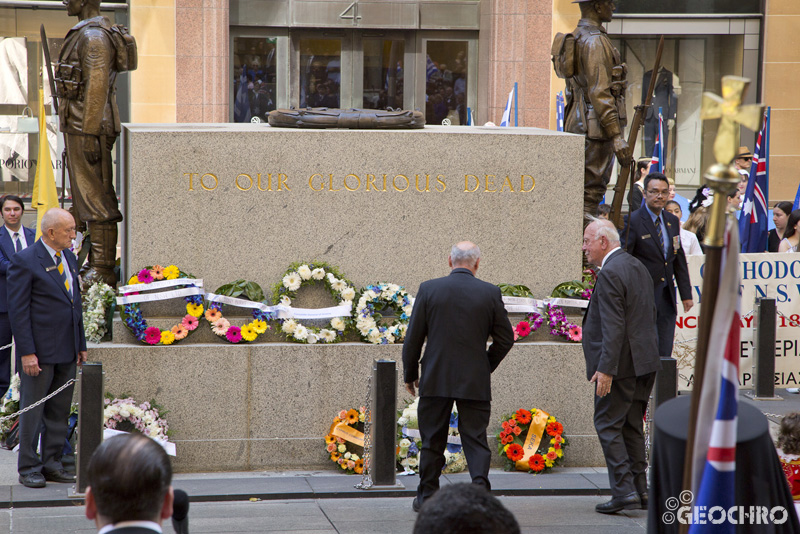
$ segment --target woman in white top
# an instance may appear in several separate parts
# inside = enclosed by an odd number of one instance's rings
[[[800,209],[791,212],[788,219],[783,239],[780,243],[779,252],[798,252],[800,243]]]
[[[704,255],[703,251],[695,234],[689,231],[685,230],[681,227],[680,231],[681,245],[686,255]],[[665,206],[665,210],[674,215],[680,220],[682,216],[682,211],[680,205],[675,201],[668,201]]]

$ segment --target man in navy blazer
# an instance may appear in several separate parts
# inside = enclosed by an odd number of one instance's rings
[[[688,312],[693,305],[690,280],[685,254],[681,244],[679,219],[664,210],[669,194],[669,182],[663,173],[651,173],[645,178],[644,189],[644,205],[631,214],[621,234],[621,245],[628,253],[642,262],[651,275],[657,312],[658,346],[660,357],[671,357],[673,346],[677,307],[674,279],[677,283],[684,311]]]
[[[600,268],[598,276],[583,323],[582,345],[586,362],[587,379],[596,384],[594,423],[606,460],[612,499],[595,507],[597,512],[614,513],[627,508],[647,508],[646,460],[642,420],[660,363],[657,347],[654,298],[649,283],[650,275],[643,265],[620,248],[619,236],[611,221],[596,220],[587,226],[584,235],[583,248],[588,262]]]
[[[24,208],[21,198],[14,195],[8,195],[0,198],[0,209],[4,223],[0,230],[0,348],[10,344],[12,340],[12,333],[8,315],[7,290],[7,283],[6,276],[11,257],[16,253],[34,244],[35,240],[35,232],[21,225]],[[11,348],[0,350],[0,398],[4,395],[10,384],[10,375],[11,367],[10,362]]]
[[[474,277],[480,261],[480,249],[471,242],[460,242],[452,248],[448,261],[452,270],[449,276],[422,283],[415,301],[403,348],[404,386],[413,397],[418,386],[420,398],[418,409],[419,428],[422,440],[419,484],[413,506],[415,512],[439,487],[439,477],[445,464],[444,451],[446,446],[451,411],[455,400],[459,415],[458,425],[464,451],[473,483],[491,489],[488,477],[491,455],[487,442],[486,430],[490,419],[491,383],[490,376],[513,346],[513,333],[499,288]],[[427,337],[427,343],[421,363],[422,371],[420,376],[420,353]],[[493,343],[487,348],[486,344],[490,336]]]
[[[35,244],[12,256],[7,276],[9,316],[14,337],[17,368],[21,370],[20,407],[24,409],[53,392],[75,377],[76,365],[85,362],[87,356],[76,258],[69,249],[75,234],[75,221],[70,213],[60,208],[50,208],[41,219],[42,237]],[[19,481],[27,487],[44,487],[47,480],[55,482],[73,482],[75,477],[66,473],[61,462],[61,455],[68,428],[68,418],[72,397],[73,386],[71,385],[55,397],[20,416],[20,437],[18,463]],[[41,457],[36,453],[37,430],[43,424]]]

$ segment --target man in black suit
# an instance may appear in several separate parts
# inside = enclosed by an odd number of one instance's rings
[[[8,315],[7,290],[7,283],[6,276],[11,256],[35,243],[35,231],[22,226],[22,217],[24,210],[22,201],[18,196],[8,195],[0,198],[0,209],[4,223],[0,230],[0,347],[8,345],[12,342],[12,333]],[[5,394],[10,384],[10,375],[11,367],[10,362],[11,348],[0,349],[0,398]]]
[[[7,276],[9,316],[14,337],[17,369],[21,370],[20,407],[27,408],[75,378],[76,367],[85,361],[87,356],[76,258],[69,249],[75,236],[75,221],[70,213],[60,208],[52,208],[43,215],[41,222],[42,238],[33,245],[12,256]],[[68,430],[68,419],[73,389],[72,384],[55,397],[20,416],[20,435],[18,469],[20,483],[28,487],[39,488],[46,486],[46,480],[65,483],[74,482],[75,478],[64,470],[61,460],[63,446]],[[43,424],[41,457],[36,453],[39,426]]]
[[[86,508],[85,513],[88,520],[94,520],[97,526],[103,533],[136,534],[153,534],[162,532],[161,522],[173,514],[173,489],[171,485],[172,472],[169,458],[163,448],[153,440],[141,434],[122,434],[104,441],[93,453],[87,468]]]
[[[413,506],[415,511],[439,489],[439,477],[445,464],[444,455],[452,406],[456,402],[459,414],[459,432],[473,483],[491,489],[488,477],[491,455],[487,442],[486,431],[490,418],[491,384],[490,375],[513,346],[513,333],[498,287],[475,278],[480,261],[480,249],[471,242],[461,242],[452,247],[448,262],[452,270],[449,276],[424,282],[420,287],[413,309],[403,348],[404,383],[408,392],[415,396],[415,387],[419,387],[420,400],[418,410],[419,428],[422,440],[419,484]],[[427,337],[421,376],[419,370],[421,349]],[[487,351],[486,342],[491,335],[492,342]]]
[[[588,262],[601,268],[583,323],[582,344],[586,361],[587,379],[596,384],[594,424],[606,459],[612,499],[595,507],[597,512],[614,513],[623,509],[647,507],[646,461],[643,428],[643,417],[660,363],[656,341],[656,313],[649,275],[644,266],[620,248],[619,235],[610,221],[596,219],[585,229],[583,247]]]
[[[665,175],[661,173],[651,173],[645,178],[644,189],[644,205],[631,214],[621,234],[623,248],[630,254],[642,262],[651,275],[657,312],[658,340],[659,355],[663,357],[671,357],[673,345],[677,308],[674,278],[677,283],[684,311],[688,312],[693,305],[689,273],[684,250],[681,245],[679,219],[663,209],[668,200],[669,184]]]

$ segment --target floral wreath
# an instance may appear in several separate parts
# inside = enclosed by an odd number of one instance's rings
[[[226,341],[234,344],[254,341],[259,336],[271,328],[268,322],[273,319],[272,314],[259,309],[251,309],[253,321],[241,326],[231,325],[230,321],[223,316],[222,311],[224,305],[220,302],[208,302],[208,308],[205,312],[205,318],[212,328],[212,332]],[[257,283],[241,279],[222,286],[216,290],[214,294],[229,296],[235,298],[245,298],[255,302],[260,302],[264,300],[263,290]]]
[[[104,427],[121,431],[141,433],[152,438],[167,440],[170,434],[168,423],[163,417],[168,413],[153,401],[138,404],[134,399],[124,394],[122,398],[116,398],[107,392],[104,402]]]
[[[525,338],[540,328],[546,318],[550,327],[550,331],[551,335],[563,337],[569,341],[578,342],[582,341],[582,330],[581,326],[569,322],[563,311],[559,307],[548,304],[545,304],[544,315],[535,312],[527,315],[526,319],[519,322],[514,326],[514,337],[515,341]]]
[[[87,340],[97,343],[101,342],[108,331],[109,319],[109,310],[114,311],[112,307],[114,302],[115,292],[110,286],[100,281],[91,285],[83,302],[84,333]]]
[[[199,319],[203,314],[203,294],[185,296],[187,313],[179,323],[168,330],[161,330],[157,327],[152,326],[148,327],[147,323],[142,314],[138,303],[125,304],[120,311],[120,316],[129,329],[138,340],[151,345],[170,345],[185,338],[199,326]],[[148,284],[161,280],[171,280],[179,278],[196,278],[192,275],[184,272],[174,265],[163,268],[159,265],[144,267],[128,280],[128,285]],[[176,286],[176,290],[186,286]]]
[[[412,308],[412,304],[410,296],[403,287],[392,283],[381,283],[368,286],[362,290],[356,308],[356,326],[363,341],[375,344],[390,344],[402,341],[405,336]],[[377,321],[381,319],[383,310],[393,310],[398,318],[388,326],[378,325]]]
[[[352,309],[352,303],[357,295],[352,283],[343,276],[337,268],[322,262],[312,262],[304,263],[296,262],[291,265],[283,276],[282,281],[273,287],[273,301],[284,306],[291,306],[292,300],[301,286],[308,284],[313,285],[320,281],[324,283],[327,290],[341,305],[347,305]],[[282,332],[286,333],[288,339],[293,342],[313,344],[318,342],[325,343],[333,343],[341,341],[349,321],[349,315],[347,318],[335,317],[330,322],[330,328],[318,328],[305,325],[295,319],[280,319]]]
[[[406,407],[401,411],[397,424],[397,434],[398,442],[396,458],[398,470],[410,474],[419,472],[419,460],[421,441],[418,426],[418,410],[419,396],[412,401],[406,401]],[[454,405],[450,419],[448,433],[448,442],[444,453],[445,463],[441,473],[449,474],[461,472],[467,468],[466,458],[463,452],[458,429],[458,412]]]
[[[363,448],[365,412],[366,408],[362,406],[358,409],[342,410],[334,418],[329,432],[325,437],[326,449],[331,461],[335,463],[348,474],[362,474],[364,469]]]
[[[568,440],[563,434],[563,426],[556,419],[545,412],[534,408],[530,410],[520,409],[511,415],[504,415],[501,422],[502,430],[497,437],[498,443],[498,453],[504,461],[504,467],[505,471],[518,470],[525,471],[536,474],[549,471],[554,467],[562,465],[564,461],[564,449],[568,444]],[[532,453],[524,447],[534,445],[538,436],[540,440],[537,449]]]

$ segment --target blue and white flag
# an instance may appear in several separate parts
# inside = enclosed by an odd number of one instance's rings
[[[564,131],[565,105],[565,101],[564,96],[562,91],[559,91],[556,97],[557,125],[557,131],[562,132]]]
[[[769,198],[768,189],[769,182],[768,178],[769,128],[770,108],[768,108],[764,116],[762,129],[759,133],[751,165],[749,178],[745,192],[742,212],[739,222],[739,230],[741,237],[741,253],[762,253],[767,250],[769,226],[767,199]]]
[[[662,108],[659,108],[658,125],[658,130],[653,152],[651,162],[649,173],[655,173],[653,172],[664,173],[664,157],[662,140],[663,138],[663,123]]]
[[[738,412],[738,390],[740,339],[740,307],[739,250],[738,229],[736,221],[730,219],[727,224],[722,259],[719,293],[713,315],[705,369],[705,379],[700,396],[692,471],[693,506],[708,509],[719,507],[726,511],[735,505],[735,491],[736,447]],[[710,532],[735,534],[737,526],[727,520],[718,525],[705,520],[704,524],[694,523],[690,525],[689,534],[698,534]]]
[[[436,75],[440,72],[436,65],[428,54],[426,65],[426,81],[430,81],[432,77]]]
[[[248,81],[246,69],[242,67],[242,72],[239,85],[235,99],[234,108],[234,122],[250,122],[251,116],[250,105],[248,95]]]
[[[502,118],[500,125],[501,127],[505,127],[510,126],[510,116],[511,110],[513,103],[515,90],[513,88],[510,93],[503,113]]]

